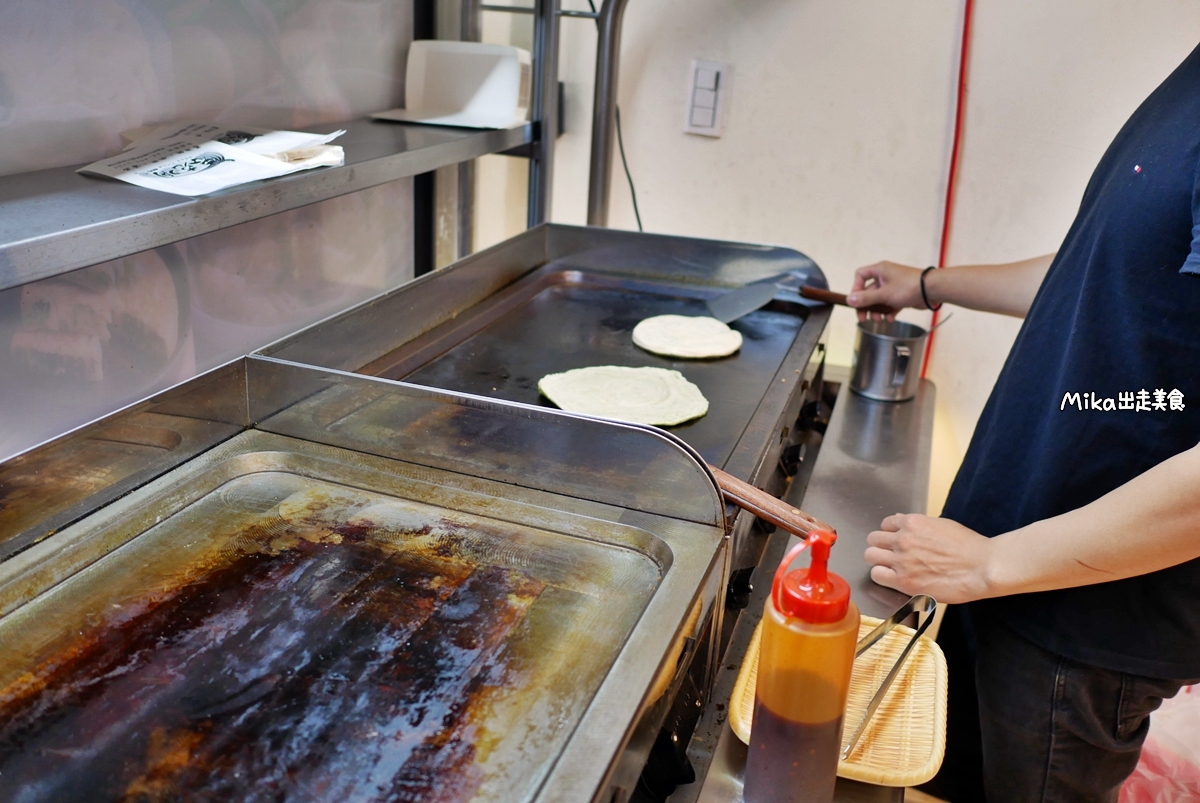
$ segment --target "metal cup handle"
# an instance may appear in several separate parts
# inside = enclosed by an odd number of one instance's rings
[[[911,350],[908,345],[898,344],[894,344],[895,358],[895,364],[891,384],[894,386],[900,386],[905,383],[907,372],[909,366],[911,355]]]

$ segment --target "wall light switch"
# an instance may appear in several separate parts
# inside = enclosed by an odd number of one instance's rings
[[[689,79],[687,113],[683,130],[687,133],[720,138],[723,130],[723,108],[728,95],[731,66],[727,64],[698,60],[693,60]]]

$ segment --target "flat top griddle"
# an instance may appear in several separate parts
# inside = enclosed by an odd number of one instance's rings
[[[699,387],[711,405],[703,418],[668,429],[694,447],[707,461],[721,467],[730,456],[807,318],[808,307],[779,299],[731,324],[744,338],[742,349],[729,357],[710,360],[671,359],[646,352],[632,343],[632,328],[644,318],[663,314],[708,315],[704,300],[721,290],[566,270],[550,270],[521,282],[500,300],[482,304],[363,368],[362,372],[418,384],[530,404],[552,405],[537,392],[538,379],[547,374],[596,365],[651,366],[677,370]]]
[[[153,510],[157,524],[0,621],[0,801],[130,801],[134,800],[415,801],[524,800],[534,795],[662,580],[662,571],[652,557],[605,538],[631,536],[632,530],[589,520],[591,539],[571,534],[584,525],[567,514],[535,510],[558,530],[444,507],[448,503],[484,505],[510,520],[530,513],[526,507],[444,485],[402,476],[403,465],[251,430],[162,478],[174,491],[159,495],[140,488],[125,501]],[[119,515],[96,525],[95,538],[117,537],[122,528],[141,529]]]

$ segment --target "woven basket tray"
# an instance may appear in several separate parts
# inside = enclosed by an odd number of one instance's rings
[[[935,775],[943,759],[945,747],[947,704],[947,671],[945,659],[939,647],[930,638],[922,637],[889,690],[849,758],[839,763],[838,775],[843,778],[886,786],[911,786],[923,783]],[[861,720],[867,705],[914,632],[911,628],[900,625],[855,661],[843,729],[843,747]],[[753,712],[762,626],[761,622],[754,634],[734,687],[730,703],[729,721],[737,737],[748,745]],[[859,635],[860,639],[879,624],[880,620],[864,616],[861,621]]]

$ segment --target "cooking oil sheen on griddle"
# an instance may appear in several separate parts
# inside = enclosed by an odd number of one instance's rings
[[[0,663],[0,800],[56,801],[278,800],[465,801],[510,788],[513,775],[535,781],[549,759],[539,736],[521,736],[547,690],[569,717],[581,701],[570,696],[553,643],[568,642],[571,623],[600,631],[599,652],[617,650],[627,621],[604,635],[604,608],[593,589],[573,587],[552,564],[566,564],[566,556],[536,549],[537,536],[503,540],[485,520],[293,475],[266,473],[240,477],[181,513],[171,537],[178,540],[218,510],[236,523],[182,545],[192,559],[173,562],[158,549],[122,559],[121,549],[66,584],[61,600],[52,593],[34,603],[59,631],[49,642],[26,622],[8,623],[17,658],[7,667]],[[615,579],[630,592],[657,579],[621,554]],[[32,673],[5,672],[32,654]]]

